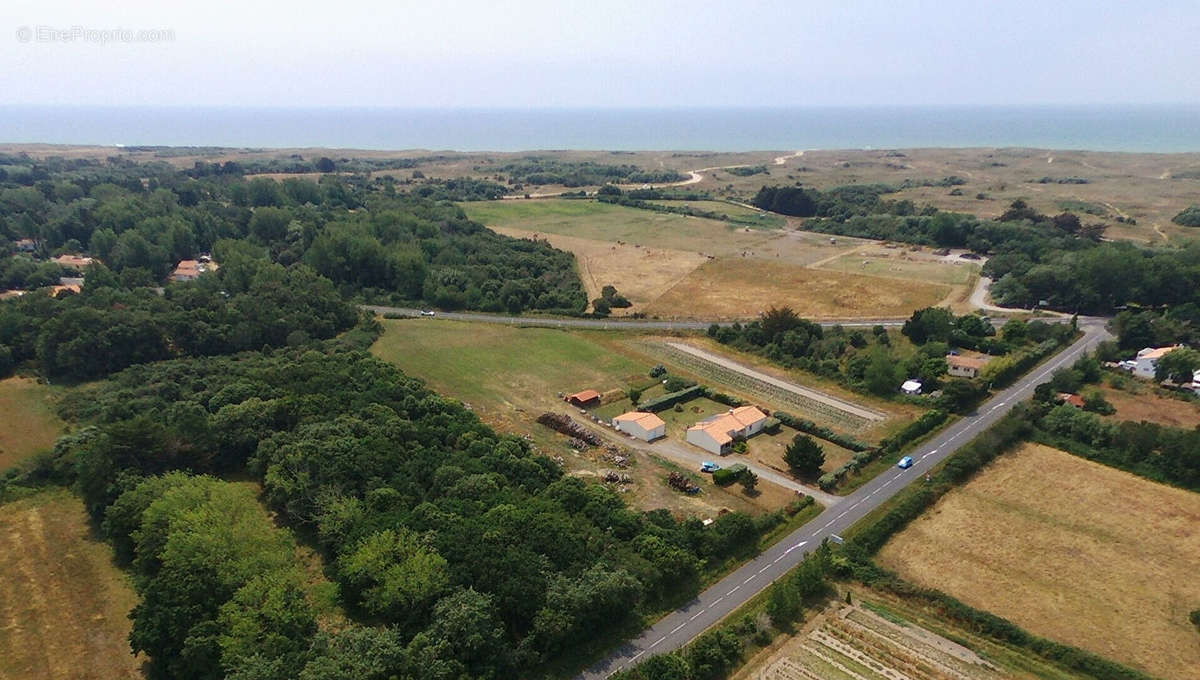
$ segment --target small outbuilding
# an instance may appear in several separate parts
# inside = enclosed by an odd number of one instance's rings
[[[973,379],[978,377],[980,372],[987,362],[987,360],[982,358],[957,355],[948,355],[946,358],[948,369],[948,374],[952,376]]]
[[[615,417],[612,422],[615,429],[621,432],[629,434],[644,441],[653,441],[665,436],[666,424],[661,418],[652,413],[632,411]]]
[[[916,380],[906,380],[901,386],[901,393],[908,395],[920,395],[922,391],[922,383]]]
[[[567,396],[566,401],[571,405],[582,408],[596,405],[600,402],[601,394],[593,389],[588,389]]]
[[[1080,409],[1084,408],[1085,404],[1084,400],[1080,395],[1071,393],[1058,393],[1056,396],[1057,400],[1063,403],[1074,407]]]

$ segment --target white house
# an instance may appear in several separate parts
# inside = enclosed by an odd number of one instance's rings
[[[1200,395],[1200,369],[1194,370],[1193,377],[1191,387],[1193,391],[1198,395]]]
[[[906,380],[901,386],[901,392],[908,395],[917,395],[921,394],[922,388],[922,383],[916,380]]]
[[[762,411],[752,406],[744,406],[730,410],[726,413],[716,415],[695,424],[686,431],[686,441],[714,454],[721,455],[728,453],[735,438],[747,438],[763,430],[768,418]]]
[[[1136,376],[1149,379],[1154,379],[1158,360],[1172,351],[1180,347],[1180,345],[1156,348],[1144,348],[1137,353],[1135,364],[1133,372]]]
[[[615,429],[645,441],[652,441],[665,436],[666,423],[656,415],[652,413],[639,412],[633,411],[614,417],[612,423]]]

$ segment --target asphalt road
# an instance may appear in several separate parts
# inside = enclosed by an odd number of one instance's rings
[[[577,680],[600,680],[647,657],[680,648],[731,613],[794,567],[825,538],[843,532],[909,484],[920,482],[926,472],[999,420],[1016,404],[1031,397],[1036,385],[1046,381],[1055,370],[1069,365],[1101,341],[1112,337],[1103,329],[1104,319],[1079,319],[1085,336],[979,407],[976,413],[961,419],[909,454],[916,463],[906,471],[891,467],[829,509],[699,595],[696,599],[662,619],[632,640],[615,649],[610,656],[577,676]]]
[[[435,318],[452,320],[526,326],[615,330],[705,330],[714,322],[708,321],[674,321],[643,319],[593,319],[502,315],[473,312],[442,312],[438,311]],[[849,328],[874,326],[901,327],[907,319],[863,319],[820,322],[827,327],[838,325]],[[370,305],[362,305],[362,308],[381,314],[393,314],[408,317],[421,317],[421,309]],[[719,322],[725,325],[732,322]]]

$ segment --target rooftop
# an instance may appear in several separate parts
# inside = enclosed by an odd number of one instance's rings
[[[1172,346],[1155,348],[1144,348],[1137,353],[1137,359],[1158,359],[1176,349],[1180,348],[1181,344]]]
[[[653,413],[632,411],[615,417],[613,421],[621,421],[634,422],[643,428],[649,430],[665,425],[665,421]]]
[[[973,357],[957,355],[947,355],[946,360],[948,365],[963,368],[972,368],[978,370],[983,368],[986,364],[988,360],[981,357]]]

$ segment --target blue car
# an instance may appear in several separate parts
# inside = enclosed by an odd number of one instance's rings
[[[714,472],[721,469],[719,465],[715,463],[706,461],[702,463],[701,470],[702,472],[709,473]]]
[[[914,462],[913,458],[910,456],[905,456],[899,461],[898,466],[901,469],[907,469],[913,466]]]

